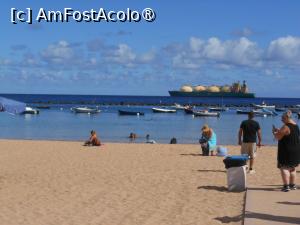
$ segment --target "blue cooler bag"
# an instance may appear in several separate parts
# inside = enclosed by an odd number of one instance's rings
[[[233,167],[239,167],[243,166],[247,164],[248,156],[246,155],[235,155],[231,156],[227,156],[223,161],[225,165],[226,170],[227,169]]]

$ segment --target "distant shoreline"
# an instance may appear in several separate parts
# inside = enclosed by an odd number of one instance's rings
[[[0,96],[5,95],[32,95],[47,96],[51,95],[56,96],[94,96],[113,97],[164,97],[173,97],[169,95],[143,95],[137,94],[139,95],[129,94],[78,94],[70,93],[66,94],[62,93],[54,93],[56,94],[50,93],[0,93]],[[283,97],[277,96],[279,97],[273,96],[267,96],[269,97],[263,96],[255,96],[254,99],[258,98],[259,99],[263,98],[264,99],[275,99],[273,98],[280,99],[300,99],[300,95],[299,97]]]
[[[261,97],[251,98],[234,98],[228,97],[224,98],[220,97],[183,97],[161,96],[145,96],[123,95],[73,95],[61,94],[63,95],[55,94],[0,94],[0,96],[12,99],[29,104],[44,105],[56,105],[60,104],[71,105],[107,105],[152,106],[170,106],[176,103],[184,105],[190,105],[208,107],[213,106],[240,107],[249,107],[253,104],[260,104],[264,101],[268,104],[272,104],[281,107],[292,107],[300,103],[300,98],[275,98],[269,97],[265,98]]]

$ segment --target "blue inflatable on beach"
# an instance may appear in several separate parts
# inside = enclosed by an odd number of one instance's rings
[[[217,156],[227,156],[228,151],[227,148],[226,148],[222,146],[218,146],[217,149]]]

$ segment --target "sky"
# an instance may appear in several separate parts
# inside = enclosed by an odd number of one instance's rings
[[[244,0],[220,0],[152,1],[146,0],[116,1],[112,0],[100,1],[69,1],[65,0],[55,1],[22,1],[2,1],[0,15],[0,93],[55,94],[145,95],[168,95],[168,91],[178,89],[183,85],[223,85],[246,80],[251,92],[260,97],[300,97],[300,2],[296,0]],[[70,20],[69,22],[36,22],[36,17],[41,7],[46,11],[63,11],[65,7],[80,11],[98,10],[102,7],[106,12],[134,10],[142,13],[143,9],[150,8],[154,11],[156,16],[154,21],[148,22],[142,19],[138,22],[78,22]],[[33,24],[19,22],[15,24],[11,22],[11,8],[19,10],[32,9]]]

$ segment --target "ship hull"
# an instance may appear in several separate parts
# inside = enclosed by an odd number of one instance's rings
[[[173,91],[169,91],[170,96],[179,97],[222,97],[241,98],[255,98],[255,94],[253,93],[242,93],[224,92],[210,92],[206,91],[200,92],[191,92]]]

